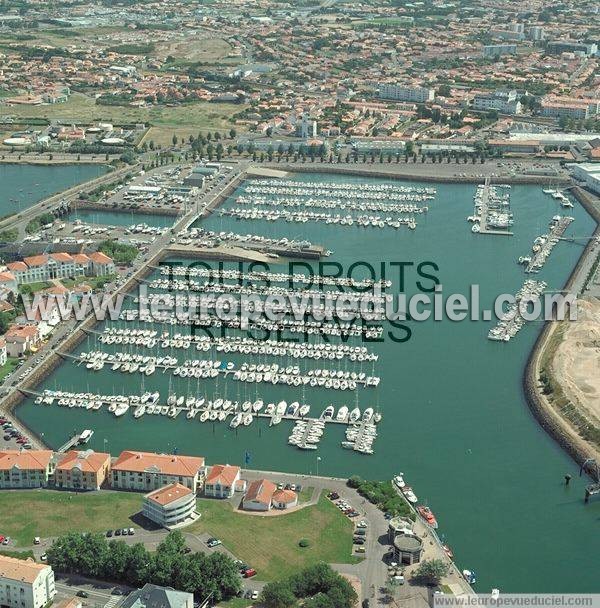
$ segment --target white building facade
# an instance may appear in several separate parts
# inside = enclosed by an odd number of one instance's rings
[[[12,608],[42,608],[52,600],[56,593],[53,569],[49,566],[35,563],[32,559],[24,560],[4,556],[0,556],[0,605]]]

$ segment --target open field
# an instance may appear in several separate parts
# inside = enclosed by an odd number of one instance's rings
[[[141,509],[142,496],[136,493],[116,492],[78,493],[43,489],[19,491],[3,490],[0,494],[0,534],[10,536],[20,546],[31,546],[35,536],[46,537],[53,537],[72,531],[99,531],[132,525],[130,518]]]
[[[199,131],[218,130],[228,130],[232,125],[227,121],[231,116],[244,109],[244,105],[201,102],[172,107],[160,106],[148,108],[141,108],[125,106],[112,106],[96,105],[94,98],[81,94],[73,94],[68,102],[60,104],[33,106],[0,106],[0,115],[14,116],[25,122],[30,118],[58,119],[77,122],[108,122],[116,124],[148,123],[163,128],[182,128],[196,135]]]
[[[563,417],[574,429],[597,449],[600,449],[600,374],[598,374],[598,355],[600,351],[600,301],[594,298],[578,299],[578,319],[570,323],[563,322],[562,331],[555,332],[556,338],[548,350],[551,361],[546,366],[550,376],[549,381],[553,389],[552,394],[554,405]]]
[[[182,40],[174,40],[159,44],[153,54],[163,61],[169,56],[189,62],[201,62],[208,63],[224,60],[232,50],[231,46],[226,40],[204,32],[193,37],[187,36]],[[239,57],[235,61],[242,61]]]
[[[204,532],[221,539],[226,548],[257,570],[259,579],[268,580],[288,576],[298,569],[320,561],[331,563],[356,563],[356,558],[351,557],[353,524],[323,495],[318,504],[288,514],[277,516],[259,516],[234,512],[229,502],[202,499],[197,502],[201,518],[185,530],[191,532]],[[303,538],[309,539],[310,547],[300,548],[298,542]]]

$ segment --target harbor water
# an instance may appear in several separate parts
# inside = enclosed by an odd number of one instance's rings
[[[17,213],[54,194],[69,188],[75,185],[103,175],[107,172],[107,166],[99,164],[51,165],[0,164],[0,182],[2,186],[0,194],[0,217],[10,214]]]
[[[477,590],[486,593],[494,586],[505,592],[598,592],[600,585],[594,565],[599,547],[597,527],[600,516],[600,502],[583,505],[584,480],[577,477],[577,467],[533,419],[522,391],[522,376],[527,357],[541,328],[541,322],[529,322],[508,344],[487,340],[487,333],[496,321],[436,321],[410,322],[411,338],[402,343],[389,338],[388,331],[401,338],[405,333],[386,324],[381,342],[355,342],[380,356],[376,363],[338,363],[338,368],[376,374],[382,378],[378,388],[358,388],[354,392],[241,383],[221,376],[216,380],[180,379],[158,370],[150,377],[113,372],[109,365],[97,372],[68,360],[43,382],[41,388],[109,394],[140,394],[141,390],[159,390],[163,404],[170,390],[178,394],[197,393],[210,398],[284,400],[310,403],[312,416],[331,404],[376,408],[383,416],[371,456],[340,448],[345,433],[342,426],[328,425],[317,451],[303,452],[286,443],[293,423],[286,421],[272,428],[263,419],[232,431],[227,424],[149,415],[134,420],[131,411],[119,419],[102,407],[100,411],[36,405],[29,399],[18,410],[19,417],[56,449],[74,432],[89,428],[96,431],[88,446],[115,454],[126,448],[204,455],[208,463],[222,462],[243,464],[247,454],[250,468],[339,476],[355,475],[384,480],[401,471],[418,496],[437,514],[440,536],[452,547],[459,567],[477,571]],[[533,240],[547,231],[551,217],[565,211],[538,186],[513,186],[510,193],[515,222],[512,237],[473,234],[465,218],[472,213],[475,186],[436,184],[437,194],[427,213],[417,216],[417,229],[363,228],[337,225],[239,220],[214,214],[201,224],[208,230],[258,234],[273,238],[306,239],[333,252],[326,262],[339,262],[345,270],[354,262],[367,262],[377,268],[383,263],[393,284],[390,294],[398,293],[398,270],[389,263],[407,262],[404,288],[410,294],[432,283],[418,276],[415,268],[421,262],[433,262],[444,293],[469,294],[469,285],[479,285],[481,308],[491,308],[496,295],[517,292],[526,277],[517,257],[529,254]],[[560,242],[537,278],[547,282],[549,290],[562,288],[583,249],[581,244]],[[567,212],[575,218],[565,235],[587,236],[593,232],[594,222],[578,204]],[[366,183],[366,179],[304,174],[298,180]],[[93,350],[122,351],[128,347],[105,346],[91,337],[74,353]],[[298,364],[302,370],[333,365],[329,362],[283,360],[282,365]],[[210,355],[192,349],[168,352],[179,359],[205,358]],[[220,353],[217,358],[239,364],[245,359],[241,355]],[[274,262],[272,272],[289,272],[288,265]],[[118,321],[113,327],[151,327]],[[569,488],[562,484],[566,472],[574,476]],[[276,361],[272,358],[246,357],[251,362]],[[235,193],[224,207],[234,206]],[[187,332],[183,325],[169,330]]]
[[[177,216],[143,213],[107,211],[87,209],[73,210],[66,218],[69,222],[79,220],[83,223],[91,225],[100,225],[121,226],[128,227],[134,225],[145,224],[152,227],[159,227],[159,228],[172,226]]]

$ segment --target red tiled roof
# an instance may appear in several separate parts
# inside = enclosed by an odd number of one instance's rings
[[[113,263],[113,259],[101,252],[97,251],[90,254],[89,253],[89,257],[94,263],[103,264],[108,264]]]
[[[22,470],[46,470],[54,453],[49,450],[5,450],[0,452],[0,470],[9,470],[16,467]]]
[[[249,486],[244,498],[245,501],[253,501],[269,505],[277,488],[276,484],[266,479],[254,480]]]
[[[133,451],[123,451],[119,456],[112,468],[113,471],[133,471],[137,472],[154,471],[169,475],[185,476],[192,477],[196,475],[204,465],[204,458],[200,457],[173,455]]]
[[[185,496],[192,494],[192,490],[179,483],[174,483],[165,486],[147,495],[146,498],[162,506],[169,504]]]
[[[47,255],[39,255],[26,257],[23,260],[29,268],[38,266],[42,266],[46,264],[49,259]]]
[[[88,472],[97,473],[110,462],[110,454],[106,453],[98,453],[91,450],[80,451],[76,450],[72,450],[67,452],[57,466],[56,470],[59,471],[63,470],[66,471],[78,468],[84,472]]]
[[[297,496],[295,492],[291,490],[285,490],[283,489],[275,491],[272,497],[272,500],[279,503],[289,504],[294,502],[297,500]]]
[[[231,486],[235,481],[240,472],[240,467],[237,466],[216,464],[212,466],[209,473],[204,483],[211,484],[215,484],[217,483],[224,486]]]

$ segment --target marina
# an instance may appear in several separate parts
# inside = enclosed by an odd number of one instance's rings
[[[597,500],[583,507],[583,481],[575,475],[568,490],[561,483],[563,473],[572,470],[572,462],[539,427],[527,408],[521,381],[526,354],[535,340],[540,323],[524,323],[518,338],[499,347],[484,339],[489,329],[484,323],[443,323],[411,323],[412,337],[407,343],[394,342],[388,335],[396,329],[383,321],[376,338],[362,339],[364,334],[330,336],[330,344],[365,348],[377,357],[375,374],[371,374],[371,361],[363,362],[365,373],[382,378],[379,386],[350,392],[317,386],[239,382],[230,373],[211,378],[182,378],[158,369],[151,375],[112,372],[109,366],[97,371],[65,360],[37,389],[110,396],[159,392],[161,409],[170,396],[186,399],[238,402],[240,409],[224,421],[215,420],[199,421],[207,412],[184,409],[177,415],[140,413],[137,404],[118,417],[105,406],[96,411],[81,407],[35,405],[35,397],[26,400],[16,412],[26,426],[44,434],[44,441],[56,448],[66,441],[67,429],[94,429],[89,447],[114,453],[128,449],[199,455],[211,462],[241,464],[249,453],[248,468],[314,474],[318,454],[320,475],[390,478],[400,470],[407,471],[420,499],[443,515],[444,536],[463,566],[475,567],[481,589],[496,586],[514,591],[548,589],[547,580],[567,581],[559,590],[596,584],[588,566],[597,545],[589,532],[597,517]],[[199,240],[264,248],[292,245],[301,253],[302,243],[314,243],[331,253],[326,262],[339,262],[344,278],[350,265],[359,260],[378,268],[383,260],[413,262],[405,269],[404,288],[408,295],[418,291],[417,280],[427,287],[432,283],[415,273],[419,262],[435,261],[445,293],[463,293],[468,283],[480,284],[482,304],[488,304],[499,293],[514,293],[523,285],[523,269],[515,263],[556,212],[556,202],[537,186],[513,185],[510,196],[516,219],[512,239],[475,239],[464,228],[464,219],[471,211],[475,185],[436,184],[435,212],[419,215],[419,230],[344,230],[318,222],[303,224],[258,220],[248,223],[215,214],[192,225],[187,234]],[[233,361],[237,370],[245,363],[307,367],[345,369],[351,351],[346,350],[342,359],[304,357],[301,363],[287,360],[288,354],[243,352],[197,351],[195,338],[237,340],[217,343],[228,349],[240,339],[250,339],[253,350],[264,337],[286,348],[303,349],[318,352],[312,345],[328,343],[318,326],[302,324],[308,335],[271,324],[272,330],[253,327],[244,332],[218,319],[204,327],[169,321],[168,317],[139,321],[131,310],[132,320],[107,321],[95,328],[102,336],[107,328],[124,332],[155,331],[156,346],[112,343],[99,346],[92,335],[71,353],[116,350],[156,357],[164,333],[169,332],[160,356]],[[310,438],[318,439],[318,449],[303,449],[288,442],[299,419],[285,418],[271,426],[272,418],[241,410],[242,404],[262,399],[265,404],[311,405],[306,417],[318,420],[328,405],[333,405],[335,419],[342,405],[353,411],[358,395],[360,413],[370,407],[383,415],[370,455],[352,450],[352,425],[326,422],[320,438],[317,424]],[[552,289],[561,289],[582,248],[567,243],[556,248],[538,275]],[[572,211],[578,235],[591,234],[594,224],[578,204]],[[307,174],[305,180],[359,185],[365,178]],[[268,273],[293,276],[284,258],[271,258]],[[388,269],[389,294],[399,290],[399,269]],[[214,271],[239,272],[238,262],[214,263]],[[253,180],[242,184],[222,208],[233,206]],[[212,280],[209,276],[193,275],[205,262],[174,278]],[[473,497],[480,507],[465,514],[465,496]],[[537,567],[540,550],[549,556],[543,573]],[[192,258],[181,255],[166,261],[187,266]],[[162,268],[148,279],[168,278],[168,271]],[[513,545],[505,550],[506,529],[511,529]],[[318,276],[319,261],[303,260]],[[508,565],[517,551],[521,568]],[[525,472],[520,483],[515,482],[515,471]],[[194,355],[182,346],[187,336]],[[544,509],[536,508],[540,496],[545,496]],[[243,275],[256,270],[245,263]],[[500,547],[492,556],[488,544]],[[302,439],[302,426],[292,438]],[[309,277],[304,285],[315,290]],[[573,559],[565,565],[564,553]]]
[[[262,399],[241,402],[224,399],[207,400],[203,397],[194,397],[170,394],[165,403],[161,402],[159,392],[146,392],[141,395],[106,395],[47,390],[40,393],[28,391],[35,404],[45,407],[55,405],[72,409],[77,408],[95,412],[104,407],[118,419],[131,411],[135,420],[147,416],[160,416],[174,419],[184,413],[187,421],[195,421],[202,423],[225,423],[232,431],[241,425],[247,427],[256,419],[267,419],[271,427],[284,421],[294,421],[294,426],[287,443],[303,450],[316,450],[328,424],[347,425],[346,440],[341,445],[363,454],[373,454],[372,445],[377,435],[376,426],[383,418],[380,413],[368,407],[362,413],[357,406],[350,413],[346,405],[340,407],[336,414],[334,405],[325,406],[318,418],[310,417],[311,405],[294,402],[289,404],[285,401],[265,404]],[[94,432],[89,430],[74,436],[57,451],[66,451],[77,445],[89,442]]]
[[[528,304],[537,302],[547,285],[544,281],[526,280],[515,296],[515,303],[508,306],[508,308],[499,320],[497,325],[489,331],[487,339],[507,342],[513,338],[522,328],[527,323],[523,313],[527,308]]]
[[[504,235],[512,236],[514,234],[508,230],[513,224],[513,215],[510,209],[510,195],[507,190],[512,186],[505,184],[491,185],[491,178],[487,177],[484,184],[478,186],[474,196],[474,214],[466,219],[473,223],[471,229],[473,233],[481,234]]]
[[[555,246],[558,244],[561,238],[568,227],[574,220],[572,217],[555,215],[552,219],[549,225],[550,229],[548,233],[535,238],[532,248],[533,256],[523,256],[519,258],[519,264],[525,264],[525,273],[537,273],[543,267]]]

